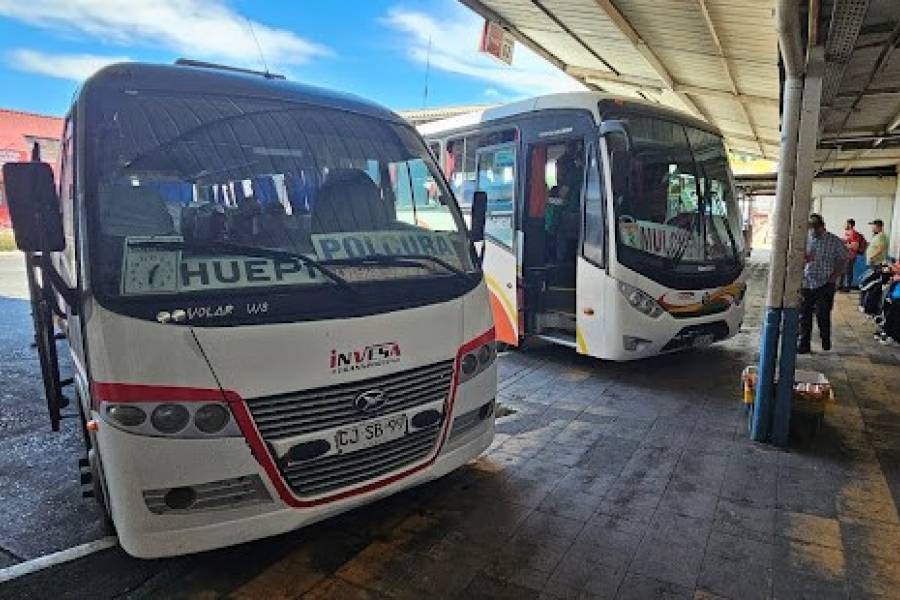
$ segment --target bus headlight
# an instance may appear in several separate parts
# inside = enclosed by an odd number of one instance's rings
[[[153,411],[151,415],[151,423],[155,429],[162,433],[169,434],[178,432],[186,427],[190,419],[190,413],[183,405],[168,403],[157,406]]]
[[[620,281],[618,284],[618,290],[625,298],[631,306],[640,312],[652,318],[657,318],[665,312],[664,310],[655,299],[645,292],[634,286]]]
[[[125,404],[120,405],[112,405],[106,410],[109,417],[121,425],[128,427],[136,427],[142,425],[145,421],[147,417],[146,412],[141,408],[136,406]]]
[[[482,345],[462,355],[459,361],[459,374],[458,383],[462,383],[474,377],[482,372],[492,364],[496,358],[496,343],[492,341]]]
[[[220,404],[206,404],[198,409],[194,415],[194,425],[201,432],[209,434],[216,433],[222,430],[228,423],[230,416],[228,409],[224,406]]]

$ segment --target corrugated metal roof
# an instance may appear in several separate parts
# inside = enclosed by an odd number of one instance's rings
[[[821,170],[879,167],[897,164],[900,160],[900,56],[896,53],[900,42],[900,3],[896,0],[835,0],[835,15],[826,45],[828,56],[821,122],[822,126],[820,145],[817,155],[817,166]]]
[[[487,18],[501,22],[520,40],[592,89],[644,98],[699,116],[722,131],[729,147],[771,158],[777,157],[779,76],[773,0],[569,0],[459,0]]]

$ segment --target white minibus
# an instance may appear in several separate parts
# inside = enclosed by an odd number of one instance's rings
[[[593,92],[576,92],[539,97],[427,124],[419,128],[438,158],[464,212],[472,202],[487,202],[483,266],[490,293],[498,340],[514,347],[530,336],[576,348],[579,353],[619,362],[704,345],[736,335],[743,318],[745,248],[728,157],[720,135],[706,123],[658,105],[612,97]]]
[[[123,549],[136,557],[157,557],[207,550],[288,531],[446,474],[478,456],[492,442],[496,376],[494,332],[488,294],[468,230],[453,196],[419,134],[396,114],[360,99],[284,81],[282,77],[181,60],[174,65],[120,64],[106,67],[85,82],[65,121],[56,186],[49,165],[39,162],[5,164],[4,177],[17,243],[26,252],[38,346],[53,429],[68,415],[82,423],[86,448],[82,474],[114,525]],[[72,379],[61,377],[56,351],[62,337],[71,357]]]

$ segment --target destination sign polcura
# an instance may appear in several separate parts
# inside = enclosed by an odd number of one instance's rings
[[[451,235],[444,232],[406,231],[383,231],[381,232],[362,232],[317,234],[311,236],[317,256],[322,260],[330,260],[368,257],[381,255],[386,256],[425,255],[439,258],[457,267],[462,266],[459,257],[452,243]]]

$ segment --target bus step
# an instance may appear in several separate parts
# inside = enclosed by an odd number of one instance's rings
[[[541,302],[545,311],[567,312],[574,313],[576,308],[576,299],[574,288],[549,287],[542,293]]]
[[[573,348],[577,348],[577,343],[574,335],[569,335],[563,332],[555,332],[551,334],[549,333],[538,334],[534,337],[553,343]]]
[[[83,498],[89,498],[94,497],[93,477],[89,463],[88,458],[79,458],[79,464],[81,493]]]
[[[60,386],[63,387],[70,385],[74,383],[74,378],[66,378],[60,380]]]
[[[67,335],[63,332],[59,332],[55,333],[54,338],[56,340],[65,340]]]

